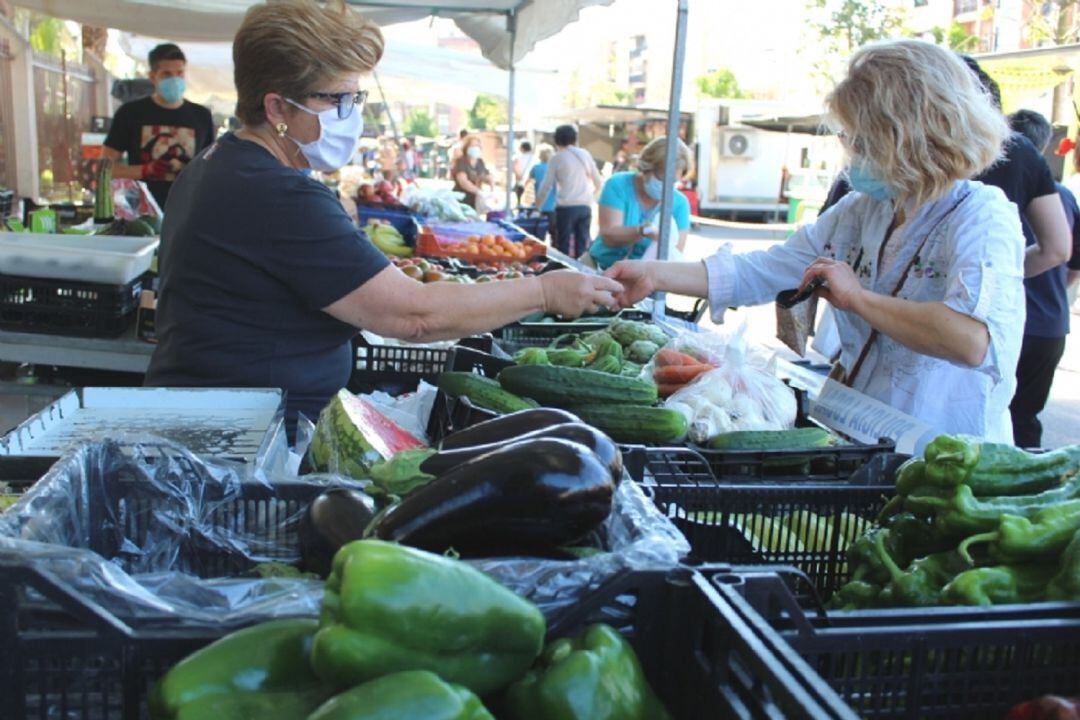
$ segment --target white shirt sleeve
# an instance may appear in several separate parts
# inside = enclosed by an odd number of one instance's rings
[[[1018,329],[1024,326],[1026,307],[1023,274],[1024,239],[1015,206],[1007,203],[985,201],[982,193],[958,209],[957,217],[952,220],[953,248],[952,261],[947,270],[947,283],[943,302],[947,307],[981,322],[987,326],[990,342],[982,363],[974,369],[988,374],[997,383],[1002,379],[1002,369],[1014,366],[1019,353]]]
[[[714,322],[721,322],[724,310],[729,307],[763,304],[774,300],[776,294],[782,290],[797,287],[807,267],[817,258],[825,255],[834,256],[834,251],[826,252],[826,246],[846,246],[853,239],[836,237],[843,222],[853,211],[858,196],[852,194],[830,209],[814,223],[803,227],[782,244],[774,245],[770,249],[734,255],[729,244],[704,260],[708,279],[710,309]]]

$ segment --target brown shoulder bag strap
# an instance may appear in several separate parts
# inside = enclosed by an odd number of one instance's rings
[[[896,297],[902,289],[908,278],[910,273],[929,239],[938,228],[967,198],[970,192],[964,195],[935,223],[922,239],[918,247],[905,267],[896,285],[889,296]],[[856,360],[850,372],[843,376],[842,382],[848,387],[852,386],[866,359],[871,348],[878,338],[880,333],[877,329],[872,329]],[[885,245],[894,230],[895,216],[879,250],[878,266],[880,271],[880,264]]]

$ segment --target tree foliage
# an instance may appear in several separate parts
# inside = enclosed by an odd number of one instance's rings
[[[721,68],[696,78],[695,83],[701,95],[713,98],[729,98],[736,99],[746,97],[739,87],[738,82],[733,72],[725,68]]]
[[[402,130],[403,134],[410,137],[419,136],[430,138],[437,136],[437,129],[435,121],[426,109],[422,108],[418,108],[411,111],[405,119],[403,125]]]
[[[857,49],[867,43],[904,34],[904,12],[894,5],[883,3],[878,0],[809,0],[808,8],[812,11],[811,27],[824,52],[824,59],[815,65],[815,69],[824,76],[834,78],[839,75],[848,57]]]
[[[961,53],[972,53],[979,51],[979,40],[977,36],[967,31],[961,24],[954,22],[947,28],[936,26],[931,30],[935,43]]]
[[[1028,18],[1027,29],[1030,35],[1029,39],[1034,43],[1039,44],[1063,45],[1077,42],[1080,32],[1080,0],[1025,0],[1025,14]]]
[[[478,130],[490,130],[507,121],[507,111],[502,102],[492,96],[481,94],[476,97],[472,108],[468,112],[470,128]]]

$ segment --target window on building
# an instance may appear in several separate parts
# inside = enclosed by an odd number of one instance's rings
[[[913,5],[915,7],[923,7],[927,6],[928,2],[928,0],[914,0]]]

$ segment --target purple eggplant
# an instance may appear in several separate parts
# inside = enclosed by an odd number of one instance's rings
[[[599,526],[610,513],[615,484],[608,467],[586,446],[563,439],[541,438],[514,443],[459,464],[375,519],[367,535],[441,553],[451,548],[466,557],[484,557],[528,553],[548,553],[551,549],[574,544]]]
[[[469,427],[448,436],[441,443],[441,450],[456,449],[478,445],[485,445],[513,439],[539,429],[569,422],[581,422],[577,416],[567,411],[554,408],[536,408],[516,412],[500,416]]]
[[[425,460],[420,466],[421,471],[436,477],[465,462],[519,441],[543,438],[554,438],[567,440],[585,445],[609,468],[613,479],[617,484],[621,478],[623,464],[621,452],[618,447],[607,435],[592,427],[580,422],[572,422],[541,428],[509,440],[498,441],[488,444],[441,451]]]

